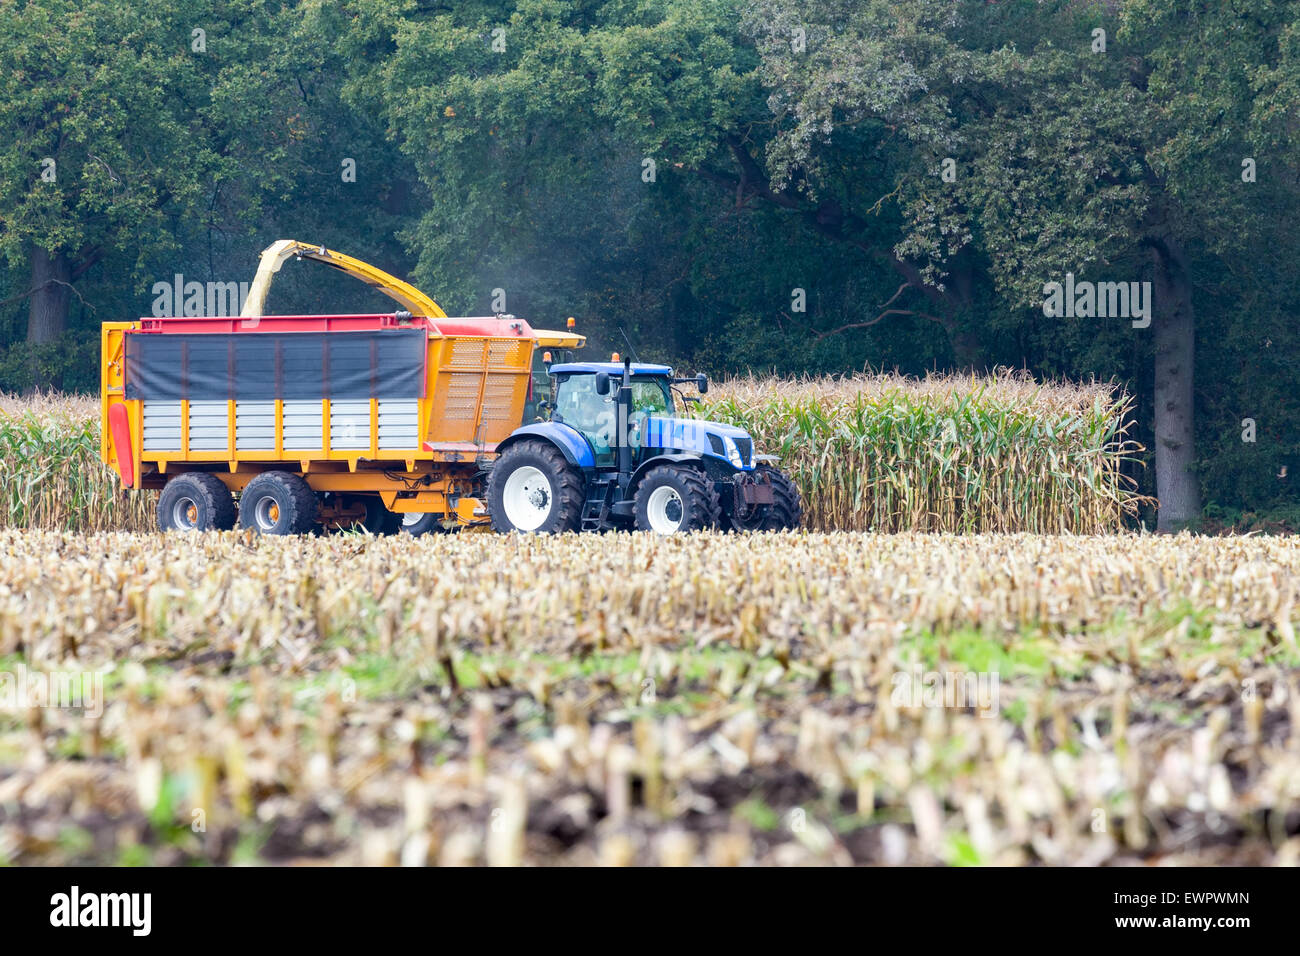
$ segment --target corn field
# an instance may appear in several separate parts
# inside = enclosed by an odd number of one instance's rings
[[[657,536],[632,535],[253,538],[245,535],[75,534],[0,530],[0,863],[741,864],[1275,864],[1300,862],[1300,656],[1294,635],[1300,546],[1296,539],[1115,536],[796,534]],[[34,675],[99,676],[100,694],[80,707],[24,704],[15,694]]]
[[[156,527],[153,519],[154,493],[123,491],[117,475],[100,461],[100,424],[98,400],[91,397],[50,395],[26,397],[0,395],[0,527],[89,531],[114,530],[146,530]]]
[[[1123,470],[1140,449],[1125,437],[1131,400],[1103,385],[1038,384],[1025,377],[1004,374],[987,378],[934,376],[921,381],[886,375],[827,380],[738,379],[715,387],[700,414],[745,427],[754,435],[758,451],[776,455],[802,491],[806,526],[819,530],[1092,533],[1120,530],[1142,501]],[[0,395],[0,527],[88,531],[153,529],[154,493],[123,493],[114,473],[99,462],[99,407],[95,398],[48,395],[31,399]]]
[[[921,381],[886,374],[830,380],[739,379],[721,385],[700,414],[748,429],[758,449],[780,456],[781,466],[801,488],[808,527],[823,530],[1091,533],[1119,530],[1142,502],[1123,469],[1141,449],[1126,437],[1132,399],[1106,385],[1040,384],[1025,376],[1004,373],[994,377],[932,376]]]

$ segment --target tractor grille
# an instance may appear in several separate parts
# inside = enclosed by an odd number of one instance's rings
[[[751,438],[735,438],[734,441],[741,458],[742,466],[749,466],[752,462],[753,444]],[[723,441],[717,434],[709,433],[707,437],[713,453],[723,458],[727,458]]]
[[[743,464],[747,466],[752,464],[753,446],[752,438],[736,438],[735,441],[742,460]]]

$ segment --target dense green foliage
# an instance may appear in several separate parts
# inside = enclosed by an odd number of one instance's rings
[[[485,314],[497,305],[547,327],[574,314],[594,345],[722,374],[1025,368],[1039,377],[1114,380],[1135,396],[1133,438],[1149,448],[1137,477],[1179,523],[1203,506],[1215,521],[1300,512],[1300,418],[1294,217],[1300,200],[1300,9],[1279,0],[1008,0],[525,0],[427,5],[408,0],[160,0],[0,0],[0,386],[94,389],[98,321],[151,313],[155,281],[247,281],[260,249],[281,236],[326,243],[411,278],[453,313]],[[1090,282],[1152,282],[1152,321],[1044,315],[1044,286],[1069,274]],[[271,296],[275,311],[388,309],[370,290],[300,265]],[[45,158],[57,160],[57,180],[42,179]]]

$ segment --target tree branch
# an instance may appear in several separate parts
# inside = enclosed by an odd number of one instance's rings
[[[91,247],[87,246],[77,253],[78,264],[70,270],[70,279],[74,282],[81,277],[103,258],[103,248],[98,246]]]
[[[902,309],[887,309],[870,321],[846,324],[830,330],[814,334],[813,340],[818,341],[829,336],[850,330],[870,327],[877,324],[890,315],[909,315],[923,318],[937,323],[947,328],[951,327],[949,321],[934,315],[914,310]]]
[[[57,279],[50,279],[40,285],[32,287],[25,292],[14,295],[0,302],[0,308],[28,298],[52,285],[62,285],[68,287],[81,303],[92,311],[96,311],[93,305],[89,304],[71,282]]]

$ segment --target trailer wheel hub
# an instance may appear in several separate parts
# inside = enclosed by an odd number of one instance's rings
[[[254,519],[259,529],[264,532],[272,532],[280,521],[280,510],[278,502],[272,497],[268,495],[257,500],[254,510]]]
[[[173,524],[178,528],[185,530],[192,530],[196,528],[198,521],[198,508],[196,502],[187,497],[177,498],[172,510]]]

